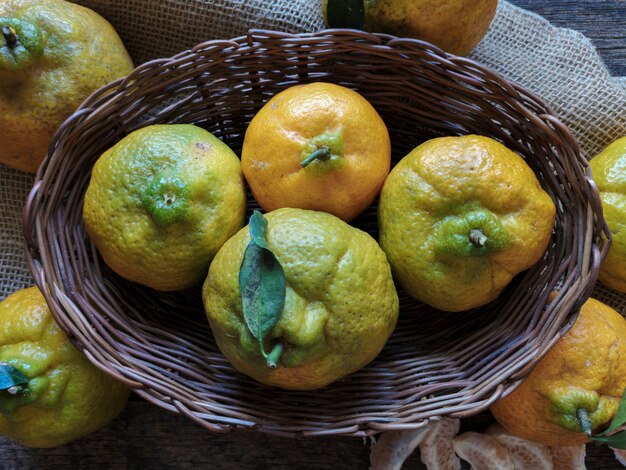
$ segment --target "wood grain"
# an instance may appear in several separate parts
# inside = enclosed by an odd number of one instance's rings
[[[202,429],[186,418],[166,412],[135,398],[113,423],[96,433],[67,445],[48,450],[28,449],[0,437],[0,469],[55,469],[78,468],[137,469],[165,468],[172,469],[198,468],[251,470],[256,469],[367,469],[369,461],[369,442],[353,438],[323,438],[299,441],[269,436],[251,432],[234,432],[223,435],[212,434]],[[511,0],[517,5],[540,14],[558,26],[574,28],[591,38],[613,75],[626,76],[626,0]],[[621,467],[607,448],[588,446],[587,467],[592,470],[616,469]],[[464,429],[483,429],[490,419],[486,414],[464,421]],[[425,469],[415,452],[405,464],[406,469]]]
[[[590,38],[607,65],[612,75],[617,76],[626,76],[626,1],[620,0],[510,0],[513,4],[542,15],[557,26],[575,29]]]
[[[131,401],[122,414],[113,423],[97,432],[64,446],[53,449],[28,449],[4,440],[0,440],[0,468],[5,469],[106,469],[182,469],[197,468],[250,470],[273,469],[279,470],[306,469],[314,470],[367,469],[369,462],[370,441],[361,439],[345,437],[334,438],[330,437],[307,440],[295,440],[242,431],[219,435],[206,431],[184,417],[166,412],[143,401]],[[604,448],[588,446],[587,466],[589,470],[606,470],[620,468],[610,451]],[[482,430],[491,421],[487,415],[463,421],[462,430]],[[407,461],[403,468],[425,470],[417,451]]]

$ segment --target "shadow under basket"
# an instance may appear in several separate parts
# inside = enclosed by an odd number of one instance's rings
[[[539,97],[469,59],[452,56],[425,42],[348,30],[330,30],[301,35],[255,30],[241,38],[203,43],[174,57],[145,63],[126,77],[94,93],[57,132],[25,207],[25,232],[29,265],[60,326],[95,365],[128,385],[148,401],[190,418],[215,432],[245,427],[277,435],[302,437],[334,434],[364,436],[382,431],[420,427],[441,416],[464,417],[478,413],[513,388],[574,321],[579,308],[591,292],[610,237],[604,223],[598,194],[573,136]],[[523,156],[557,206],[557,217],[548,251],[536,266],[517,276],[497,300],[482,308],[459,314],[440,313],[399,291],[401,306],[399,324],[381,354],[365,368],[319,391],[286,391],[262,385],[235,371],[217,349],[202,307],[200,288],[164,294],[123,280],[108,269],[87,237],[82,221],[82,204],[92,167],[102,152],[136,129],[155,123],[193,123],[211,131],[240,155],[244,133],[253,116],[271,96],[292,85],[317,81],[333,82],[357,90],[378,110],[390,130],[394,163],[426,139],[447,135],[482,134],[496,139]],[[375,205],[352,223],[377,238]],[[559,295],[548,304],[548,295],[559,285]],[[249,211],[256,206],[249,197]]]

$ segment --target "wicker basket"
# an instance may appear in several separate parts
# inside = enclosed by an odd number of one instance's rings
[[[185,415],[213,431],[222,432],[241,427],[289,437],[337,434],[363,436],[386,430],[416,428],[443,415],[462,417],[480,412],[513,387],[573,322],[579,306],[590,295],[609,237],[602,216],[598,194],[573,137],[541,99],[469,59],[450,56],[428,43],[348,30],[330,30],[300,36],[259,30],[229,41],[211,41],[171,58],[145,63],[128,77],[94,93],[57,132],[26,205],[24,225],[29,265],[61,326],[97,366],[125,383],[150,402]],[[292,84],[326,80],[356,89],[374,105],[390,128],[394,163],[422,141],[436,136],[475,133],[493,137],[523,155],[557,205],[557,219],[551,244],[544,258],[535,267],[517,276],[496,302],[465,314],[441,314],[401,293],[401,316],[396,330],[380,356],[364,369],[322,390],[311,392],[289,392],[263,386],[235,371],[217,349],[201,306],[200,288],[165,295],[125,281],[108,269],[87,237],[81,220],[82,202],[92,166],[101,153],[136,128],[155,123],[195,123],[211,131],[240,153],[245,128],[257,110],[274,94]],[[376,236],[376,207],[371,207],[353,223]],[[559,284],[561,294],[547,306],[547,295]]]

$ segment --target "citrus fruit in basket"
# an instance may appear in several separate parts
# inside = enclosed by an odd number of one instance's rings
[[[129,393],[127,387],[108,376],[88,361],[82,353],[76,349],[55,322],[41,293],[36,286],[18,291],[0,302],[0,434],[30,447],[54,447],[91,433],[110,422],[125,406]]]
[[[96,163],[85,195],[83,217],[89,235],[107,264],[120,275],[132,281],[163,291],[177,290],[193,286],[205,278],[211,260],[222,244],[244,225],[246,200],[243,178],[239,160],[229,147],[206,130],[189,124],[153,125],[134,131],[104,153]]]
[[[246,130],[241,157],[244,175],[256,200],[264,210],[269,211],[283,207],[294,207],[328,212],[348,221],[357,216],[375,199],[390,169],[390,141],[387,128],[375,109],[358,93],[345,87],[328,83],[314,83],[290,87],[271,98],[255,116]]]
[[[467,55],[484,37],[495,15],[498,0],[441,0],[437,1],[425,0],[322,0],[322,10],[327,23],[332,27],[349,27],[363,29],[371,32],[386,33],[402,37],[410,37],[428,41],[453,54]]]
[[[0,2],[0,127],[5,138],[0,147],[0,163],[24,171],[35,172],[44,157],[54,132],[91,93],[106,84],[128,74],[133,67],[130,57],[115,30],[106,20],[90,9],[62,0],[12,0]]]
[[[600,192],[605,220],[612,234],[612,243],[601,267],[599,278],[601,282],[613,289],[626,293],[626,135],[612,143],[590,161],[593,176]]]
[[[446,137],[429,140],[413,150],[394,167],[382,188],[378,211],[381,246],[387,255],[397,281],[415,298],[438,309],[449,311],[462,311],[483,305],[495,299],[516,274],[536,263],[546,251],[551,235],[556,213],[553,201],[542,189],[534,173],[521,157],[493,139],[470,135],[461,137]]]
[[[269,213],[256,224],[254,214],[249,225],[224,244],[212,263],[203,290],[204,305],[217,344],[222,352],[236,369],[263,383],[287,389],[307,390],[322,387],[363,367],[378,355],[395,327],[399,305],[390,270],[384,254],[371,236],[328,213],[298,209],[284,208]],[[271,252],[276,260],[275,270],[282,272],[283,282],[271,282],[267,290],[253,293],[254,286],[268,281],[273,272],[257,271],[263,267],[263,258],[257,264],[248,264],[249,252],[253,247],[251,232],[256,241],[262,232],[260,244],[267,244],[264,256]],[[265,322],[268,313],[264,308],[271,304],[276,305],[274,323],[267,326],[265,335],[259,336],[250,328]],[[254,300],[258,309],[249,313],[259,316],[250,318],[245,308]],[[266,355],[273,356],[274,364],[265,359]],[[264,281],[259,276],[268,276]]]
[[[614,416],[626,387],[626,320],[613,309],[594,299],[589,299],[582,307],[577,320],[572,327],[537,364],[525,380],[509,395],[493,404],[491,409],[496,419],[516,436],[549,446],[574,446],[588,442],[589,436],[582,431],[588,426],[588,431],[598,432],[606,428]]]

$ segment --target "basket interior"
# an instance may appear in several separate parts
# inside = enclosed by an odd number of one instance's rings
[[[326,434],[368,435],[381,430],[420,426],[425,419],[443,415],[464,416],[484,409],[512,385],[565,329],[595,281],[599,251],[604,242],[597,198],[587,182],[585,166],[572,137],[540,99],[467,59],[450,57],[426,43],[350,31],[333,31],[301,36],[257,31],[244,38],[206,43],[175,57],[145,64],[124,80],[97,92],[59,130],[27,206],[26,225],[31,267],[62,327],[97,365],[137,389],[142,396],[170,410],[181,412],[216,432],[242,427],[288,436],[310,436]],[[218,351],[202,308],[200,287],[174,293],[161,293],[127,282],[108,269],[87,237],[81,219],[83,198],[93,164],[101,153],[133,130],[153,123],[194,123],[214,133],[240,155],[246,125],[270,97],[291,85],[324,80],[349,87],[364,95],[383,117],[391,134],[393,164],[422,142],[433,137],[473,133],[494,137],[524,157],[557,205],[557,219],[549,249],[538,265],[516,277],[496,302],[466,313],[442,313],[413,300],[400,289],[401,313],[397,328],[382,352],[369,366],[324,389],[310,392],[291,392],[263,386],[235,371]],[[377,237],[375,204],[351,223]],[[547,296],[559,284],[562,293],[547,306]],[[249,211],[257,207],[249,193]]]

